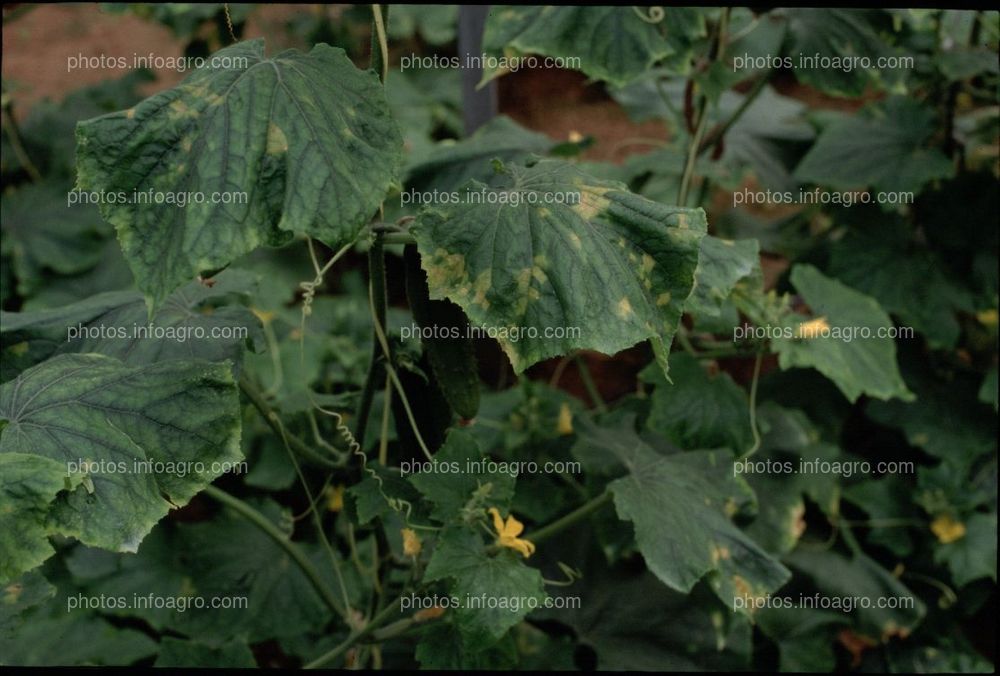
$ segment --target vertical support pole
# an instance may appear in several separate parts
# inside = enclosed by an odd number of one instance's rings
[[[490,5],[459,5],[458,37],[458,55],[462,61],[461,80],[464,130],[468,137],[484,124],[497,115],[498,103],[496,81],[492,81],[479,90],[475,89],[483,74],[481,66],[476,68],[466,68],[467,60],[470,56],[479,58],[482,54],[482,39],[484,26],[490,11]]]

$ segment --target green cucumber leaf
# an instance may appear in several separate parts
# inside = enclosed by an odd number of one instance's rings
[[[885,400],[896,398],[911,402],[915,396],[906,386],[899,371],[894,340],[887,335],[894,325],[876,300],[823,275],[811,265],[798,264],[793,269],[789,280],[810,307],[814,317],[825,319],[831,330],[831,336],[796,337],[798,327],[810,319],[793,313],[785,316],[783,328],[791,337],[782,334],[771,341],[778,354],[780,368],[813,367],[835,383],[844,395],[852,402],[863,394]],[[869,330],[869,337],[862,337],[865,330]],[[881,329],[886,337],[877,335]]]
[[[483,51],[498,58],[535,54],[552,57],[579,58],[579,69],[590,77],[622,85],[639,76],[659,60],[675,52],[655,21],[643,20],[644,9],[625,6],[499,6],[492,9],[486,24],[483,40]],[[484,69],[484,82],[503,74],[504,69]],[[668,26],[675,13],[687,15],[684,9],[670,9],[671,16],[666,19]],[[704,30],[704,24],[696,21],[689,27],[693,31]]]
[[[341,50],[321,43],[306,55],[293,49],[265,59],[263,40],[251,40],[216,52],[208,67],[195,71],[181,85],[144,100],[133,108],[83,122],[78,127],[78,189],[124,193],[126,200],[103,200],[102,215],[115,226],[124,253],[152,309],[162,304],[168,294],[200,273],[218,269],[260,245],[286,243],[293,232],[308,234],[336,248],[354,239],[375,212],[389,187],[397,182],[402,160],[402,139],[375,73],[359,71]],[[170,201],[132,199],[151,191],[172,197]],[[178,206],[187,193],[204,193],[205,199]]]
[[[483,650],[495,644],[534,607],[540,606],[547,597],[543,587],[542,576],[538,570],[524,564],[519,554],[507,549],[491,555],[477,532],[464,528],[453,528],[443,531],[425,572],[424,581],[430,582],[452,578],[450,593],[459,607],[453,611],[464,643],[474,651]],[[474,605],[485,595],[485,602]]]
[[[74,473],[74,467],[87,475],[86,484],[58,497],[47,515],[51,531],[75,537],[88,545],[133,553],[151,529],[173,506],[181,506],[224,471],[226,465],[241,460],[238,392],[228,365],[196,361],[171,361],[132,368],[102,355],[60,355],[27,370],[16,379],[0,386],[0,420],[5,421],[0,437],[0,454],[31,454],[62,464],[64,476]],[[18,500],[14,512],[35,508]]]
[[[592,179],[571,164],[557,160],[540,160],[530,166],[506,168],[503,184],[493,189],[473,180],[462,203],[424,209],[412,228],[428,278],[431,299],[448,298],[462,307],[473,325],[486,327],[498,340],[518,374],[538,361],[579,349],[593,349],[610,355],[649,338],[660,365],[666,373],[668,349],[693,284],[699,245],[707,227],[703,210],[664,206],[629,193],[622,183]],[[493,198],[506,200],[504,204],[489,203]]]

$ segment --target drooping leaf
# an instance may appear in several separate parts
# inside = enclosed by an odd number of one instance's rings
[[[730,517],[754,501],[753,494],[744,482],[736,476],[731,454],[709,451],[687,452],[663,455],[655,451],[641,439],[620,429],[612,430],[589,425],[580,443],[583,447],[590,445],[614,455],[626,467],[627,473],[609,484],[619,517],[633,523],[637,544],[650,570],[671,589],[686,593],[704,576],[720,599],[731,609],[747,612],[750,605],[740,602],[746,598],[757,598],[772,593],[788,580],[790,574],[782,565],[759,547],[731,521]]]
[[[9,452],[0,454],[0,584],[6,585],[26,571],[34,569],[54,553],[47,536],[52,532],[48,523],[50,510],[59,492],[70,489],[81,480],[77,475],[72,484],[64,464],[43,456]]]
[[[552,618],[573,628],[578,642],[596,652],[596,668],[602,671],[655,671],[742,670],[748,668],[751,654],[751,627],[746,618],[733,614],[701,585],[687,595],[666,588],[648,570],[639,574],[622,565],[612,567],[591,553],[583,570],[585,586],[553,590],[552,595],[579,596],[579,607],[568,605],[560,609],[538,611],[546,619]],[[593,548],[594,540],[585,540]]]
[[[662,368],[667,369],[666,354],[691,288],[698,257],[698,244],[706,229],[704,211],[663,206],[629,193],[623,184],[592,179],[568,163],[543,159],[529,167],[511,167],[502,186],[492,189],[474,181],[465,186],[473,195],[497,194],[507,203],[496,205],[475,197],[463,204],[425,209],[412,229],[418,243],[432,298],[448,298],[463,308],[473,324],[492,330],[518,373],[537,361],[581,348],[612,354],[649,338]]]
[[[48,514],[51,531],[73,536],[90,545],[120,551],[135,551],[143,538],[172,506],[184,505],[197,492],[225,471],[226,464],[240,460],[240,420],[237,390],[228,365],[196,361],[172,361],[131,368],[112,358],[96,355],[60,355],[25,371],[15,380],[0,385],[0,420],[6,421],[0,433],[0,453],[30,454],[58,462],[71,475],[75,470],[88,476],[88,483],[60,496]],[[18,502],[17,509],[31,508]]]
[[[62,307],[23,313],[0,313],[3,322],[0,339],[4,355],[21,353],[26,356],[3,369],[3,379],[54,354],[77,353],[95,353],[117,358],[132,366],[154,363],[173,359],[202,359],[215,362],[227,360],[239,365],[245,347],[259,346],[264,343],[259,322],[247,307],[237,304],[214,306],[235,297],[245,301],[256,286],[254,275],[229,268],[207,285],[195,280],[174,292],[149,321],[142,294],[132,291],[108,292]]]
[[[883,400],[894,398],[911,401],[914,395],[908,390],[900,374],[896,359],[896,346],[891,334],[893,323],[875,300],[825,276],[812,266],[801,264],[794,266],[789,280],[810,307],[815,318],[825,320],[830,330],[830,335],[801,333],[802,324],[812,319],[794,313],[785,317],[781,335],[771,341],[778,354],[781,368],[814,367],[834,382],[845,396],[852,402],[863,394]]]
[[[308,55],[292,50],[265,59],[263,40],[252,40],[218,51],[209,65],[191,74],[180,86],[151,97],[131,109],[83,122],[78,127],[78,188],[85,190],[122,191],[129,200],[102,203],[102,215],[115,225],[125,256],[153,307],[160,305],[169,293],[199,273],[220,268],[259,245],[285,243],[294,231],[316,237],[336,248],[354,238],[374,212],[390,185],[397,181],[402,158],[402,141],[375,73],[358,71],[341,50],[320,43]],[[141,201],[132,197],[160,193],[171,199]],[[190,192],[204,195],[180,206]]]
[[[917,248],[908,242],[903,232],[881,230],[853,231],[835,244],[831,251],[830,274],[851,287],[876,299],[885,310],[898,315],[904,326],[911,326],[925,335],[932,347],[952,348],[958,338],[960,329],[956,316],[958,310],[972,312],[970,295],[953,282],[939,259],[926,249]]]
[[[90,270],[99,262],[104,242],[109,234],[107,226],[102,222],[97,208],[92,205],[68,204],[66,190],[53,180],[42,183],[24,186],[3,197],[1,218],[3,235],[1,251],[10,257],[19,295],[25,296],[35,293],[45,282],[45,273],[52,272],[67,276]]]
[[[650,413],[646,423],[647,427],[655,433],[664,435],[671,443],[688,450],[726,448],[738,455],[750,448],[752,436],[749,414],[749,403],[745,392],[726,372],[709,375],[696,358],[684,353],[674,353],[669,360],[672,383],[667,383],[659,369],[648,368],[639,375],[646,382],[655,386],[651,399]]]
[[[859,96],[867,85],[897,80],[893,73],[882,73],[874,66],[878,57],[892,55],[893,51],[879,35],[879,25],[887,25],[889,20],[885,10],[832,8],[782,8],[776,12],[788,21],[788,31],[783,54],[790,58],[797,79],[826,93],[838,96]],[[859,57],[869,59],[872,65],[867,69],[853,62],[835,66],[835,62],[811,64],[800,57],[813,57],[817,55],[828,59]]]
[[[717,317],[721,314],[724,302],[740,282],[763,287],[763,277],[760,264],[759,242],[753,239],[733,241],[706,235],[701,241],[699,247],[699,262],[696,270],[694,288],[685,306],[685,311],[697,315]]]
[[[799,548],[786,559],[793,569],[808,576],[819,593],[829,598],[827,603],[838,602],[841,606],[833,609],[848,612],[854,625],[860,633],[879,642],[887,642],[891,637],[908,635],[927,613],[926,606],[899,579],[863,553],[857,553],[851,558],[832,551],[810,550]]]
[[[528,130],[504,115],[499,115],[485,124],[469,137],[458,141],[444,141],[415,152],[407,167],[405,183],[412,196],[406,205],[415,210],[420,207],[424,196],[420,193],[429,193],[427,201],[431,202],[435,191],[455,191],[471,179],[487,183],[496,175],[490,164],[491,160],[498,159],[505,163],[522,162],[534,154],[546,153],[555,143],[546,135]]]
[[[925,104],[909,98],[893,97],[881,105],[871,106],[856,114],[841,116],[823,129],[817,141],[795,169],[794,176],[801,181],[814,183],[840,190],[871,188],[888,192],[918,192],[929,181],[950,176],[953,172],[952,164],[939,149],[926,146],[935,128],[933,110]]]
[[[625,6],[592,7],[550,6],[500,6],[492,9],[483,37],[484,51],[496,57],[534,54],[555,57],[574,57],[580,60],[579,70],[594,78],[621,85],[640,75],[659,60],[675,52],[655,21],[643,20],[639,13],[643,10]],[[503,74],[503,69],[484,69],[484,81]],[[682,10],[671,8],[667,21]]]

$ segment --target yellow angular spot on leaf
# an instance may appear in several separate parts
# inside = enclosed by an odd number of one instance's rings
[[[266,149],[267,154],[272,155],[278,155],[288,153],[288,144],[287,139],[282,129],[273,122],[269,122]]]
[[[327,510],[333,512],[340,512],[344,506],[344,497],[345,485],[337,485],[335,486],[331,486],[326,489],[325,494],[327,501]]]
[[[950,544],[964,537],[966,533],[966,528],[964,524],[956,520],[950,514],[943,514],[934,519],[929,527],[942,544]]]
[[[467,275],[464,258],[461,254],[449,254],[445,249],[438,249],[430,258],[426,269],[429,287],[432,291],[436,289],[447,289],[461,286],[467,283]]]
[[[731,559],[731,552],[727,547],[719,545],[713,545],[711,549],[711,555],[713,563],[717,563],[722,560]]]
[[[608,199],[602,196],[610,189],[608,188],[593,186],[581,186],[579,202],[572,207],[573,211],[588,221],[607,210],[610,203]]]
[[[490,305],[490,301],[485,297],[491,288],[491,276],[492,270],[488,268],[478,275],[474,284],[474,292],[473,303],[485,309],[489,309]]]
[[[27,353],[29,349],[29,341],[23,341],[9,347],[8,350],[12,356],[21,356]]]
[[[496,508],[490,508],[489,512],[493,518],[494,527],[497,533],[496,545],[507,547],[519,552],[527,559],[535,550],[535,545],[529,541],[518,537],[524,531],[524,525],[512,515],[508,516],[505,522]]]
[[[195,114],[187,105],[184,101],[177,99],[172,102],[169,106],[172,118],[181,118],[190,116]]]
[[[804,338],[808,339],[817,337],[825,332],[829,331],[830,327],[828,323],[824,317],[820,317],[815,319],[804,322],[799,325],[796,330],[796,338]]]
[[[130,108],[125,112],[127,120],[128,119],[134,119],[135,115],[135,110],[134,108]]]
[[[406,556],[416,557],[421,553],[422,547],[422,543],[416,532],[409,528],[402,528],[401,532],[403,540],[403,549]]]
[[[671,294],[668,292],[663,292],[657,296],[656,301],[656,305],[661,307],[665,306],[669,304],[671,300]]]
[[[561,405],[558,418],[557,427],[558,434],[565,436],[573,433],[572,413],[568,404],[564,402]]]
[[[616,307],[616,313],[620,318],[625,319],[629,318],[633,313],[631,305],[627,298],[622,298],[618,303]]]
[[[642,258],[641,271],[643,275],[647,275],[651,272],[655,265],[655,261],[652,257],[647,254],[642,254]]]
[[[582,242],[579,236],[575,233],[569,233],[570,242],[573,248],[577,250],[582,250]]]

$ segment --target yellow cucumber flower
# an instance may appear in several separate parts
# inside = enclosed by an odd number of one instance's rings
[[[405,556],[410,556],[417,557],[421,552],[422,548],[422,544],[416,532],[409,528],[404,528],[401,530],[403,541],[403,548]]]
[[[494,527],[497,532],[496,543],[501,546],[510,548],[519,552],[527,559],[535,550],[535,545],[529,541],[518,537],[524,531],[524,525],[511,515],[504,521],[496,508],[490,508],[489,513],[493,516]]]

